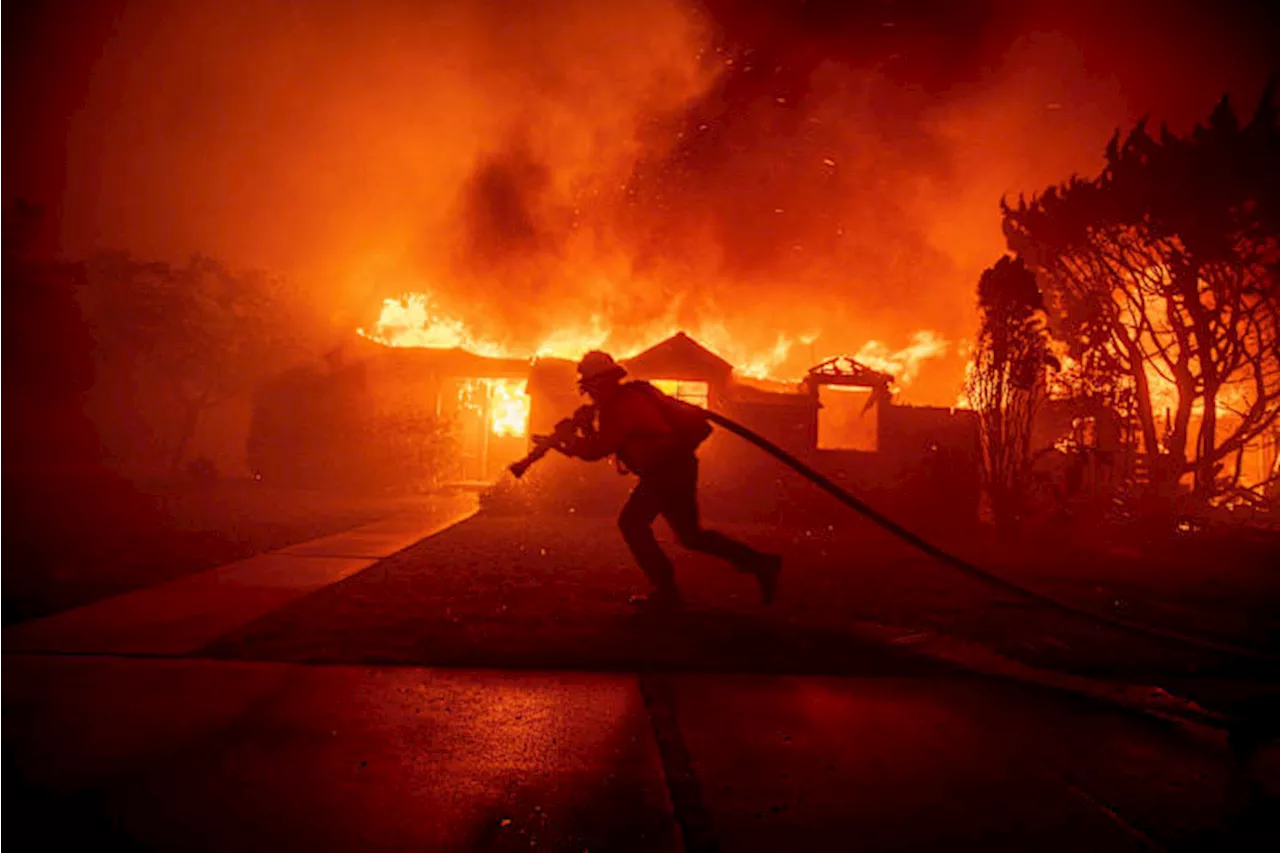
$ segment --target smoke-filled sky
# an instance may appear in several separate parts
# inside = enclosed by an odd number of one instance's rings
[[[1280,28],[1253,3],[1122,2],[686,0],[414,2],[410,0],[60,2],[4,8],[4,197],[37,200],[51,210],[49,241],[66,257],[120,247],[145,257],[180,258],[193,252],[289,274],[311,285],[316,310],[337,332],[373,321],[382,298],[420,289],[491,336],[532,345],[557,328],[596,316],[620,332],[662,321],[695,328],[718,320],[747,347],[769,348],[779,337],[820,336],[794,353],[792,368],[878,338],[894,349],[923,328],[956,342],[972,333],[976,276],[1002,252],[998,199],[1097,169],[1109,134],[1148,113],[1180,130],[1206,115],[1223,90],[1249,111],[1276,62]],[[953,400],[962,360],[955,356],[918,380],[919,399]]]

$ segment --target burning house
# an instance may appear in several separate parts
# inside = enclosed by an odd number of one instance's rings
[[[461,347],[389,346],[362,338],[330,361],[327,371],[289,378],[259,399],[250,443],[252,464],[263,475],[315,481],[330,459],[311,458],[309,433],[346,429],[349,453],[390,460],[415,458],[414,441],[439,443],[431,481],[492,483],[504,476],[506,466],[526,453],[530,434],[544,433],[583,402],[576,388],[575,359],[548,357],[526,359],[474,354]],[[682,331],[621,361],[632,378],[648,381],[670,395],[734,419],[884,507],[916,513],[923,509],[937,521],[972,521],[977,514],[979,487],[977,428],[971,412],[895,404],[892,377],[848,357],[832,358],[812,368],[801,382],[769,381],[740,375],[733,365]],[[722,516],[776,519],[822,511],[824,498],[770,458],[733,437],[717,433],[703,446],[703,475],[708,513]],[[590,466],[554,456],[539,464],[539,481],[557,480],[570,505],[613,507],[628,483],[605,466]]]
[[[814,366],[796,387],[766,390],[756,383],[739,382],[727,399],[725,413],[886,510],[911,514],[931,526],[971,522],[977,519],[980,491],[980,455],[976,420],[972,412],[941,407],[897,405],[893,398],[893,376],[872,369],[852,358],[841,356]],[[830,501],[793,473],[740,442],[728,442],[709,458],[712,476],[755,513],[816,517],[836,509]]]

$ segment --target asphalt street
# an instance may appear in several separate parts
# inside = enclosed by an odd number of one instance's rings
[[[523,672],[10,654],[5,657],[5,838],[40,837],[48,849],[130,848],[168,850],[638,850],[957,849],[1020,850],[1260,849],[1275,833],[1221,744],[1170,725],[1018,685],[962,675],[848,678]]]
[[[1144,688],[1111,682],[1100,691],[1080,675],[1046,680],[1027,667],[982,670],[978,656],[949,654],[936,634],[837,620],[838,604],[816,611],[795,600],[781,618],[764,614],[732,574],[690,572],[693,612],[673,622],[628,619],[623,596],[634,571],[602,542],[513,523],[495,524],[451,510],[440,517],[389,520],[4,631],[4,840],[38,838],[49,849],[246,850],[1023,850],[1280,849],[1276,802],[1228,747],[1222,731],[1111,701]]]

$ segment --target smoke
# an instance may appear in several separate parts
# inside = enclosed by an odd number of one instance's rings
[[[500,154],[480,164],[463,189],[463,226],[468,238],[463,247],[464,257],[472,257],[480,264],[504,267],[512,263],[526,262],[531,256],[553,247],[554,235],[563,231],[564,225],[554,221],[554,211],[542,210],[539,203],[549,187],[551,175],[545,164],[533,159],[527,150],[517,150]]]
[[[874,339],[896,350],[925,328],[952,342],[971,334],[976,277],[1004,250],[998,223],[998,199],[1097,169],[1109,133],[1150,111],[1182,124],[1206,114],[1221,90],[1255,96],[1272,61],[1265,47],[1276,30],[1228,3],[1211,16],[1191,3],[1063,4],[742,0],[639,0],[629,4],[495,0],[472,3],[235,2],[203,4],[137,0],[121,5],[97,45],[84,87],[69,86],[60,203],[62,249],[73,256],[107,245],[158,258],[195,252],[287,273],[311,283],[316,316],[337,335],[373,320],[383,298],[419,290],[493,339],[533,345],[567,324],[606,323],[620,339],[649,323],[697,326],[716,321],[745,346],[768,350],[782,338],[817,338],[791,350],[791,372]],[[955,359],[923,373],[914,389],[921,400],[953,401],[963,365]]]

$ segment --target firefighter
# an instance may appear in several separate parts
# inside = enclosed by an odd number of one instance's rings
[[[689,549],[714,555],[756,578],[765,604],[773,600],[781,567],[781,557],[764,553],[700,524],[697,497],[698,460],[695,449],[712,431],[701,410],[672,398],[645,382],[622,382],[626,372],[608,353],[593,351],[586,354],[578,366],[580,392],[589,396],[598,411],[596,423],[587,425],[561,448],[568,455],[591,461],[614,455],[621,471],[637,474],[639,480],[617,519],[624,539],[652,586],[651,595],[632,597],[632,603],[643,610],[669,611],[682,606],[672,564],[655,539],[651,524],[662,514],[682,545]]]

